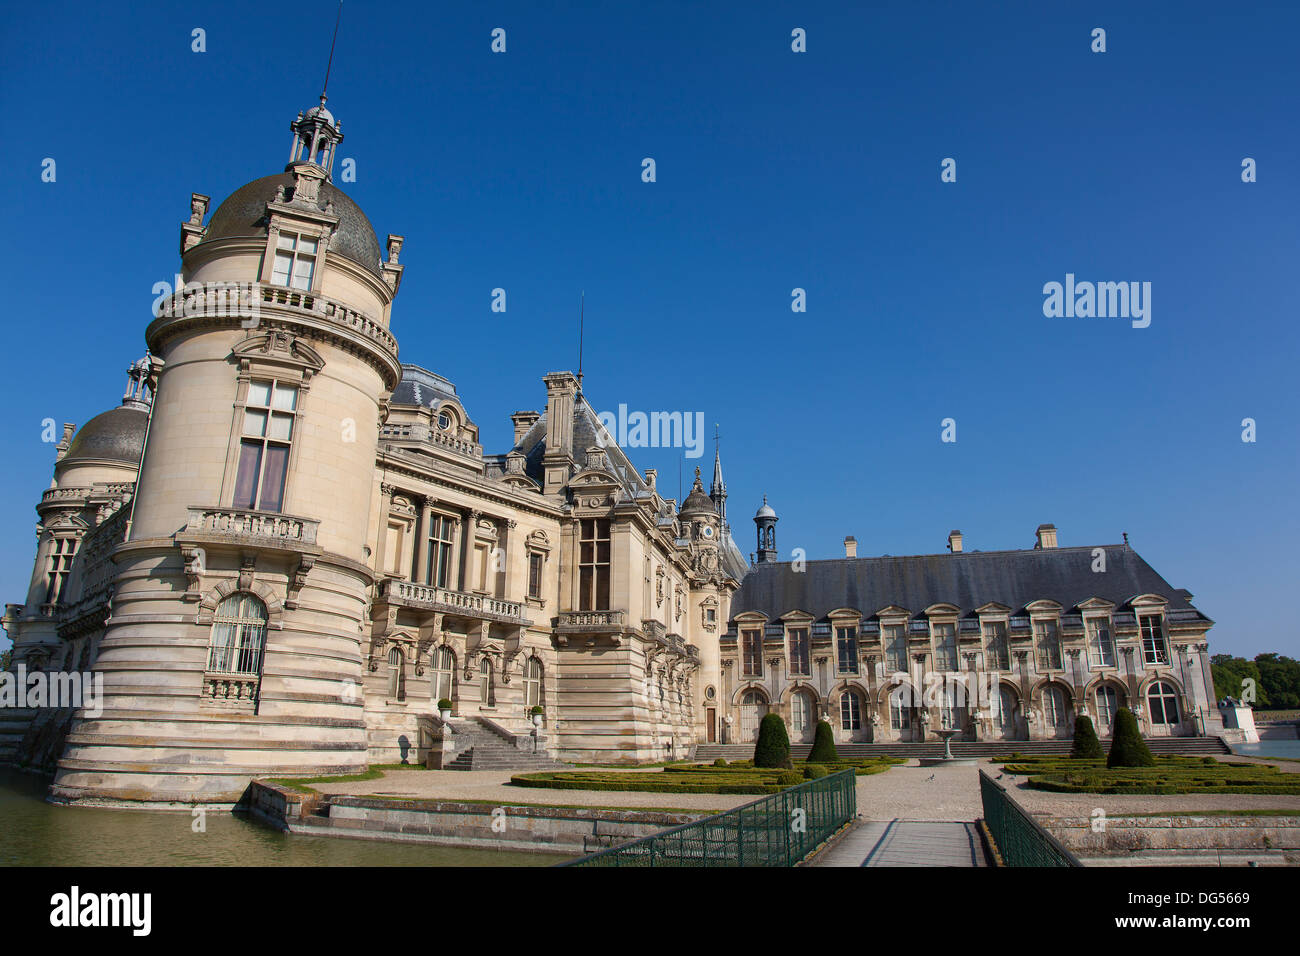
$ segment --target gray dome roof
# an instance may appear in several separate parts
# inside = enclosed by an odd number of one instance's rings
[[[764,518],[768,517],[775,518],[777,513],[768,505],[766,496],[764,496],[763,504],[756,513],[755,518]]]
[[[261,178],[245,185],[229,196],[212,215],[204,237],[205,241],[233,237],[266,236],[266,204],[274,199],[280,186],[290,195],[296,178],[288,172]],[[340,219],[337,231],[330,243],[330,252],[343,255],[381,277],[382,252],[375,230],[361,208],[343,192],[328,182],[321,182],[318,206],[322,211],[331,200],[334,205],[334,212]]]
[[[66,454],[60,461],[60,465],[79,460],[107,460],[135,466],[139,464],[143,450],[149,411],[137,404],[125,404],[94,417],[76,432]]]
[[[712,500],[705,494],[701,488],[695,487],[687,497],[679,513],[683,515],[695,513],[713,513],[715,509]]]

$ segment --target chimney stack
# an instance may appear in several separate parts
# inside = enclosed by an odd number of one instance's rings
[[[532,427],[541,417],[540,413],[533,411],[517,411],[511,417],[514,427],[514,443],[517,447]]]
[[[958,530],[951,530],[948,536],[948,550],[953,553],[958,553],[962,552],[962,533]]]
[[[1035,550],[1055,549],[1057,546],[1057,530],[1054,524],[1041,524],[1036,531],[1036,541]]]
[[[855,536],[848,536],[844,539],[845,553],[846,558],[857,558],[857,544]]]

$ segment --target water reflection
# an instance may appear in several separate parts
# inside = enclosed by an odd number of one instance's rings
[[[41,778],[0,768],[0,866],[465,866],[546,866],[565,858],[557,855],[398,844],[369,840],[286,835],[243,816],[220,812],[206,813],[206,833],[192,832],[193,816],[188,812],[102,809],[58,806],[43,801],[47,782]]]

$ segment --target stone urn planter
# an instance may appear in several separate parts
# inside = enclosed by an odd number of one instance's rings
[[[452,704],[448,699],[443,699],[438,701],[439,716],[444,723],[450,720],[452,715]]]
[[[530,712],[531,721],[535,727],[540,728],[542,727],[544,712],[540,706],[538,706],[531,709]]]

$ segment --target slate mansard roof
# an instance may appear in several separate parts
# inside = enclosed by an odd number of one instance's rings
[[[392,394],[391,399],[392,404],[409,405],[435,408],[443,402],[448,401],[459,402],[455,385],[444,377],[417,365],[402,363],[402,378]]]
[[[731,603],[731,618],[747,612],[762,612],[772,621],[793,610],[805,611],[819,621],[838,608],[855,608],[868,620],[890,605],[907,609],[915,618],[934,605],[944,603],[957,606],[965,617],[973,617],[975,609],[990,603],[1006,605],[1014,614],[1035,600],[1056,600],[1066,612],[1091,598],[1101,598],[1121,608],[1138,595],[1155,594],[1167,599],[1169,609],[1210,621],[1190,603],[1188,592],[1174,588],[1128,545],[1093,546],[1011,551],[969,552],[915,556],[846,558],[808,562],[798,573],[790,563],[756,564],[749,569]],[[1105,550],[1106,572],[1093,572],[1094,551],[1098,546]]]

